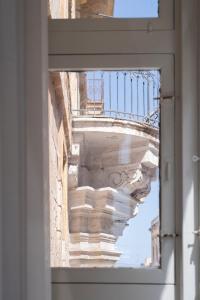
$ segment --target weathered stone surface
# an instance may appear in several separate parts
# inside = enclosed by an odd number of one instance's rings
[[[50,74],[49,87],[49,135],[50,191],[51,247],[51,266],[60,266],[91,267],[99,266],[104,267],[113,266],[118,259],[120,254],[115,247],[116,240],[121,235],[129,219],[135,216],[138,211],[138,204],[143,201],[150,191],[151,181],[156,178],[159,161],[159,142],[158,131],[148,126],[137,123],[100,117],[104,108],[101,96],[96,103],[87,97],[86,79],[84,73],[80,76],[72,72],[55,72]],[[103,17],[102,15],[113,15],[114,0],[50,0],[48,8],[49,18]],[[73,125],[73,137],[72,130],[71,109],[74,115],[80,118],[74,118]],[[84,117],[85,111],[91,118]]]
[[[114,4],[114,0],[95,0],[97,1],[91,0],[77,0],[77,6],[79,7],[80,17],[83,18],[94,18],[101,17],[101,14],[111,16],[113,15]]]
[[[116,237],[113,235],[105,234],[101,233],[97,234],[77,233],[73,233],[75,234],[70,234],[70,242],[71,240],[70,249],[70,265],[73,267],[97,267],[95,266],[104,267],[112,267],[117,261],[121,254],[115,247]]]
[[[48,95],[49,109],[49,162],[50,194],[50,218],[51,260],[51,267],[62,266],[69,266],[69,242],[68,214],[67,210],[68,204],[68,197],[67,193],[68,189],[68,159],[70,155],[72,143],[72,133],[71,106],[77,107],[78,82],[75,74],[63,72],[52,72],[49,76],[49,91]],[[75,10],[75,0],[48,0],[48,14],[49,18],[74,18],[76,13]],[[71,186],[75,187],[74,182]]]
[[[109,187],[96,190],[90,187],[80,187],[75,190],[71,191],[69,195],[69,219],[70,233],[99,233],[112,234],[116,237],[121,236],[128,220],[134,216],[137,209],[138,203],[132,198],[116,190]]]
[[[138,200],[149,194],[151,181],[155,179],[159,161],[159,150],[158,131],[147,126],[143,126],[137,123],[119,120],[100,118],[74,118],[73,123],[73,138],[75,142],[80,144],[80,151],[79,186],[91,186],[96,189],[104,187],[111,187],[133,196]]]
[[[93,266],[104,267],[113,266],[121,254],[116,250],[115,245],[117,238],[122,235],[129,219],[134,217],[138,212],[138,206],[150,192],[151,185],[151,181],[156,179],[159,161],[159,131],[148,126],[137,123],[100,117],[96,118],[83,117],[85,118],[73,118],[73,141],[80,146],[80,158],[78,166],[78,185],[70,190],[69,195],[69,219],[70,241],[70,265],[77,267],[89,267]]]
[[[49,84],[49,159],[50,194],[50,218],[51,222],[50,226],[51,248],[51,266],[65,266],[69,264],[69,257],[68,253],[69,249],[69,237],[68,220],[66,212],[67,202],[67,192],[66,194],[67,186],[67,158],[69,145],[66,139],[66,131],[71,129],[66,127],[66,122],[64,122],[64,113],[66,117],[68,113],[65,109],[64,105],[62,105],[62,101],[64,100],[63,95],[58,89],[62,90],[62,86],[54,85],[55,75],[54,78],[50,77]],[[64,244],[68,244],[68,252],[67,250],[63,256],[63,251],[67,248],[62,245]],[[59,83],[62,79],[61,77],[58,81],[58,75],[55,76]]]

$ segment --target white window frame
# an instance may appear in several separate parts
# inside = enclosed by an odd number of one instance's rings
[[[163,95],[168,96],[174,96],[174,60],[173,1],[160,1],[160,18],[152,21],[158,22],[157,27],[152,24],[151,30],[147,30],[149,19],[138,19],[127,20],[123,19],[101,20],[89,19],[65,20],[53,20],[49,22],[49,68],[52,70],[66,70],[73,71],[102,69],[105,70],[123,69],[154,68],[161,69],[162,91]],[[58,278],[70,282],[98,283],[105,282],[109,283],[113,282],[154,284],[175,284],[174,245],[174,239],[166,239],[162,241],[162,248],[163,258],[161,268],[156,270],[134,269],[73,269],[54,271],[54,279]],[[173,165],[174,158],[173,145],[174,124],[173,115],[173,106],[171,101],[162,102],[162,120],[162,131],[161,136],[162,140],[161,177],[162,199],[166,199],[162,204],[162,213],[161,228],[167,233],[175,233],[175,221],[173,217],[169,221],[168,217],[165,220],[165,210],[169,216],[174,216],[174,192],[173,169],[168,177],[169,182],[165,182],[164,176],[167,163]],[[123,26],[129,22],[132,23],[132,29]],[[166,252],[170,253],[170,260],[166,261],[167,256]],[[170,143],[165,141],[170,137]],[[139,21],[142,26],[137,27]],[[99,28],[98,22],[102,22]],[[167,199],[170,194],[170,200]],[[167,127],[164,123],[167,122]],[[166,24],[166,17],[168,21]]]
[[[142,282],[145,284],[175,284],[174,267],[174,238],[161,240],[163,258],[161,268],[148,270],[143,268],[136,269],[132,268],[90,269],[75,269],[71,268],[67,269],[55,269],[53,273],[53,280],[57,281],[61,280],[70,283],[80,282],[89,283],[99,283],[103,282],[110,283],[132,283],[137,284]],[[174,95],[174,59],[172,55],[131,55],[117,56],[105,55],[96,57],[87,56],[87,59],[74,60],[70,59],[71,65],[69,61],[69,70],[77,70],[79,65],[79,69],[89,70],[102,69],[106,70],[143,69],[161,69],[161,82],[163,96]],[[173,172],[174,158],[174,100],[170,99],[161,103],[161,163],[161,197],[162,201],[161,212],[161,227],[163,233],[175,233],[174,206],[174,176]],[[169,168],[169,164],[171,168],[166,180],[166,168]],[[86,63],[91,68],[85,68]],[[170,259],[168,260],[168,253],[170,253]],[[75,63],[77,61],[77,68]]]
[[[191,159],[192,149],[198,151],[194,138],[186,135],[188,128],[197,130],[196,118],[194,111],[197,104],[197,98],[194,90],[191,94],[192,100],[191,104],[193,113],[189,110],[189,115],[186,117],[183,110],[188,108],[188,100],[186,95],[193,86],[197,86],[197,80],[190,75],[195,74],[195,62],[197,65],[197,56],[195,42],[197,38],[195,29],[197,24],[197,9],[195,6],[195,0],[191,3],[186,0],[175,0],[176,12],[176,31],[173,29],[175,24],[168,26],[163,22],[164,25],[159,27],[148,25],[148,19],[144,20],[143,25],[139,25],[135,27],[130,26],[129,20],[112,20],[112,26],[108,24],[111,20],[99,20],[94,22],[102,22],[101,29],[97,25],[91,28],[93,20],[87,20],[80,30],[80,25],[83,20],[74,20],[68,28],[64,28],[61,19],[54,23],[49,24],[49,65],[51,70],[64,69],[71,69],[74,65],[74,70],[81,70],[80,65],[82,65],[82,70],[86,69],[88,58],[95,66],[95,61],[101,57],[105,64],[110,62],[111,56],[106,56],[108,53],[113,56],[123,59],[123,55],[141,54],[142,50],[145,55],[157,54],[156,56],[161,54],[176,55],[175,65],[176,77],[176,105],[175,112],[176,116],[175,129],[176,134],[175,139],[182,145],[191,143],[190,151],[186,153],[176,144],[176,158],[175,165],[179,167],[184,166],[177,173],[175,190],[176,198],[174,205],[178,210],[176,224],[177,230],[185,235],[176,240],[177,250],[176,252],[177,266],[176,274],[177,282],[176,296],[183,300],[193,299],[197,291],[196,280],[196,272],[190,262],[191,252],[194,249],[188,249],[188,240],[194,248],[195,258],[197,260],[198,251],[192,231],[198,224],[195,217],[195,222],[190,221],[194,214],[193,207],[197,205],[197,174],[193,170],[193,164]],[[102,292],[101,285],[82,284],[79,280],[78,276],[71,281],[66,280],[66,274],[63,274],[64,270],[53,270],[53,295],[58,295],[58,288],[60,297],[59,300],[69,296],[69,299],[77,300],[81,296],[86,300],[95,290],[95,300],[101,299],[106,295],[111,293],[110,289],[115,289],[116,299],[122,299],[120,292],[125,290],[119,285],[105,285]],[[163,285],[159,291],[159,286],[144,285],[144,281],[141,285],[124,285],[126,293],[128,299],[138,299],[153,295],[155,299],[173,299],[175,293],[174,289],[170,283],[164,293]],[[93,48],[91,43],[89,37],[93,37],[91,32],[99,32],[99,36],[102,40],[106,39],[112,41],[114,40],[113,35],[115,32],[117,37],[118,30],[124,28],[120,32],[120,36],[125,38],[120,49],[120,41],[114,44],[114,46],[110,43],[99,48],[99,44]],[[188,166],[191,180],[194,184],[195,188],[189,196],[183,194],[185,189],[182,186],[188,173]],[[86,39],[90,43],[86,45],[81,44],[78,48],[76,42],[83,35],[82,41]],[[143,41],[147,38],[147,34],[151,34],[151,42],[144,47]],[[189,199],[192,203],[192,207],[188,212],[184,211],[185,205],[188,205]],[[138,45],[134,45],[137,39],[137,33],[140,38]],[[181,67],[188,71],[181,74]],[[181,133],[181,128],[182,124],[186,130]],[[65,35],[66,41],[60,41]],[[181,160],[181,153],[186,160]],[[192,64],[187,64],[185,58]],[[185,120],[181,120],[181,113]],[[187,277],[187,270],[191,272]],[[189,54],[194,55],[192,60]],[[180,23],[180,15],[182,18],[182,23]],[[118,24],[113,28],[114,22]],[[185,30],[189,23],[191,26]],[[136,20],[136,24],[142,20]],[[74,35],[74,41],[70,35]],[[175,33],[178,40],[175,41]],[[180,101],[180,95],[184,99]],[[182,89],[179,85],[183,83]],[[127,25],[122,25],[124,21]],[[72,46],[68,41],[72,41]],[[180,41],[180,35],[183,39]],[[180,218],[184,215],[183,219]]]
[[[104,30],[117,31],[147,30],[173,30],[174,26],[174,0],[159,0],[159,16],[152,18],[93,18],[84,18],[80,19],[66,20],[67,26],[67,31],[80,31],[80,27],[82,31],[100,31]]]

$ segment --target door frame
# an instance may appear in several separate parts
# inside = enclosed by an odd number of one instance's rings
[[[69,283],[69,282],[100,283],[104,282],[109,283],[117,283],[170,284],[175,284],[174,248],[175,244],[174,239],[167,238],[161,241],[162,255],[162,263],[160,269],[130,268],[119,268],[103,269],[99,268],[92,269],[80,268],[57,268],[53,269],[53,280],[60,280]],[[174,188],[174,172],[173,168],[174,162],[174,100],[169,99],[161,102],[161,203],[161,223],[162,233],[175,233],[175,216],[174,211],[175,207]],[[80,69],[90,70],[99,69],[107,70],[144,69],[161,69],[161,80],[162,96],[174,95],[174,57],[171,55],[141,55],[124,55],[119,57],[114,55],[100,56],[94,58],[88,55],[86,59],[77,58],[73,60],[69,57],[69,71]],[[170,168],[168,178],[166,178],[166,169],[170,164]],[[83,62],[78,68],[77,61]]]
[[[198,110],[198,99],[197,95],[199,66],[198,65],[199,55],[197,51],[199,47],[197,36],[197,31],[199,27],[199,5],[197,0],[192,0],[190,3],[186,0],[175,0],[175,24],[174,37],[169,40],[174,40],[170,49],[166,52],[175,56],[175,73],[176,95],[175,125],[176,141],[175,146],[176,187],[175,191],[176,197],[176,227],[180,237],[176,243],[176,299],[188,300],[189,299],[195,299],[199,293],[198,288],[198,270],[197,265],[199,253],[198,245],[198,241],[192,232],[197,229],[199,224],[197,215],[198,211],[198,164],[194,165],[191,158],[194,153],[198,153],[199,149],[197,145],[198,135],[198,118],[197,114]],[[50,24],[49,38],[49,65],[52,70],[58,67],[63,67],[63,62],[67,68],[70,61],[65,54],[58,51],[51,51],[51,26]],[[185,190],[188,176],[193,187],[192,192],[188,195]],[[74,55],[71,48],[69,55],[74,62],[78,53]],[[75,284],[67,286],[72,292],[74,286],[78,286],[78,280]],[[152,54],[152,48],[147,48],[147,54]],[[89,53],[85,53],[80,60],[84,60]],[[192,203],[191,209],[187,211],[188,203]],[[111,49],[112,54],[118,54],[115,49]],[[53,282],[53,287],[58,286],[58,282]],[[189,147],[189,152],[185,151],[184,146]],[[98,53],[95,53],[94,59],[98,58]],[[151,35],[157,39],[153,31]],[[193,264],[191,264],[191,257],[193,257]],[[80,61],[76,64],[80,64]]]

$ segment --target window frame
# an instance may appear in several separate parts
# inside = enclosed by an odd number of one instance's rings
[[[163,3],[168,6],[166,16],[172,15],[168,24],[159,18],[157,26],[148,26],[149,19],[135,20],[130,20],[120,19],[104,20],[89,20],[85,19],[81,20],[51,20],[49,23],[49,70],[81,71],[101,69],[106,70],[117,70],[144,68],[155,68],[162,69],[162,96],[175,96],[174,71],[175,35],[173,17],[173,10],[174,0],[166,1],[161,0],[161,11],[163,11]],[[76,283],[113,283],[136,284],[171,285],[175,285],[175,239],[168,238],[162,244],[164,256],[167,258],[167,252],[171,253],[169,266],[164,260],[161,269],[157,270],[131,269],[69,269],[57,268],[53,269],[53,282]],[[162,170],[163,174],[166,174],[166,168],[171,173],[170,180],[168,177],[170,188],[170,208],[167,209],[169,214],[173,218],[165,222],[164,233],[171,234],[175,234],[175,221],[174,210],[175,206],[174,187],[174,174],[173,170],[174,160],[174,104],[172,100],[168,99],[161,104],[163,115],[161,122],[168,122],[170,126],[163,126],[165,137],[169,135],[171,143],[164,141],[170,155],[164,151],[164,160]],[[102,23],[101,31],[97,25],[98,21]],[[113,40],[117,40],[116,44],[113,45]],[[142,26],[136,25],[141,21]],[[92,22],[97,22],[95,26]],[[116,34],[117,39],[113,38]],[[124,28],[123,21],[126,25]],[[99,39],[100,42],[96,44]]]
[[[149,30],[147,31],[158,30],[173,30],[174,26],[174,0],[159,0],[159,16],[152,18],[96,18],[68,19],[66,20],[67,26],[67,31],[80,31],[80,27],[82,31],[100,31],[105,30],[116,31]]]
[[[65,269],[61,268],[55,268],[53,272],[54,280],[65,280],[68,282],[100,283],[105,282],[109,283],[114,282],[132,283],[159,284],[175,284],[174,267],[174,253],[175,241],[172,239],[164,239],[162,243],[163,261],[160,269],[156,269],[114,268],[110,269],[98,268],[94,269],[78,268],[74,269],[70,268]],[[118,56],[107,55],[96,57],[87,56],[87,59],[74,60],[69,57],[68,66],[68,71],[77,71],[78,65],[80,70],[111,69],[109,70],[120,69],[144,69],[148,68],[161,69],[162,96],[169,96],[174,95],[174,59],[172,55],[142,55],[124,55],[120,60]],[[170,99],[161,103],[161,125],[162,129],[161,138],[161,145],[163,154],[161,160],[161,186],[162,190],[161,223],[161,228],[163,228],[163,233],[175,233],[175,221],[173,217],[171,219],[167,216],[174,216],[174,176],[173,172],[174,152],[174,100]],[[165,164],[170,164],[171,172],[166,180],[166,169],[169,166]],[[169,252],[171,255],[170,263],[166,260]],[[86,69],[86,65],[91,67]],[[165,210],[168,213],[166,217]],[[168,126],[164,126],[169,122]],[[170,194],[170,200],[168,198]]]

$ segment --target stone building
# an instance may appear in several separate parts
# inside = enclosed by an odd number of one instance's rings
[[[49,143],[50,147],[49,152],[49,157],[50,205],[50,218],[51,222],[50,226],[51,254],[51,265],[55,267],[58,266],[69,266],[69,239],[68,216],[68,161],[70,156],[72,145],[72,126],[71,107],[75,108],[78,89],[77,82],[77,74],[68,72],[49,72],[49,88],[48,92],[49,112]],[[65,0],[59,1],[49,0],[49,18],[75,18],[75,1]]]
[[[150,231],[151,233],[151,239],[152,251],[152,255],[151,259],[152,261],[151,263],[153,267],[158,267],[160,264],[160,236],[159,238],[160,232],[160,224],[159,217],[156,217],[156,218],[152,220],[151,225]]]
[[[50,198],[51,266],[94,267],[109,267],[114,266],[121,254],[116,247],[116,241],[123,233],[129,219],[135,217],[138,211],[138,205],[143,201],[150,191],[151,181],[155,180],[159,157],[159,131],[147,124],[105,117],[103,113],[103,96],[93,102],[87,94],[87,84],[86,73],[58,72],[51,72],[49,76],[49,126]],[[114,1],[53,1],[49,2],[49,18],[70,18],[91,16],[98,11],[102,14],[112,14]]]
[[[55,72],[51,72],[49,75],[49,88],[48,92],[49,110],[49,143],[50,147],[49,152],[50,204],[50,218],[51,222],[50,227],[51,253],[51,266],[69,266],[69,244],[68,207],[68,181],[70,185],[73,180],[73,166],[70,164],[69,171],[70,175],[72,171],[72,176],[68,179],[68,161],[74,148],[72,144],[72,121],[71,110],[77,108],[77,95],[79,92],[79,82],[77,73]],[[49,18],[56,19],[60,18],[65,19],[90,16],[94,12],[100,9],[100,12],[104,14],[112,14],[113,10],[113,1],[99,1],[65,0],[49,0],[48,5],[48,14]],[[80,81],[80,89],[83,98],[84,93],[81,89],[81,79]],[[83,89],[86,87],[83,83]]]
[[[77,10],[79,13],[79,17],[82,18],[88,18],[86,17],[94,18],[107,16],[111,16],[113,15],[114,5],[114,0],[95,0],[97,1],[91,0],[79,0],[76,2],[77,6]]]
[[[116,248],[115,244],[118,238],[122,235],[127,223],[129,219],[137,215],[138,209],[138,205],[143,201],[150,191],[151,181],[156,178],[156,172],[158,165],[158,149],[159,145],[158,134],[158,130],[146,125],[142,125],[135,122],[131,122],[102,117],[94,118],[89,117],[85,118],[73,117],[73,141],[75,142],[80,153],[76,163],[77,177],[76,184],[69,186],[69,212],[70,248],[70,265],[80,267],[90,267],[101,266],[106,267],[113,266],[116,262],[121,254]]]
[[[158,216],[152,220],[150,229],[149,230],[151,234],[151,257],[147,257],[144,262],[144,266],[147,267],[159,267],[161,262],[160,261],[161,256],[160,249],[160,221]]]

